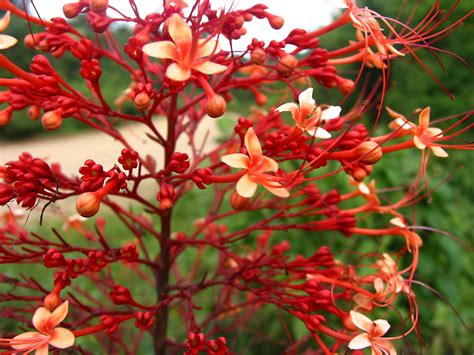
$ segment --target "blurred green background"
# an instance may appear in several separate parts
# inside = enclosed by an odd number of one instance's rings
[[[414,285],[421,313],[420,334],[426,343],[423,348],[430,354],[471,354],[474,350],[472,335],[474,320],[474,285],[472,247],[474,241],[472,209],[474,186],[472,159],[468,151],[451,151],[448,159],[433,159],[429,172],[432,187],[442,184],[432,191],[432,200],[420,202],[416,210],[416,224],[436,228],[447,232],[467,243],[468,247],[441,233],[420,231],[424,241],[418,270],[416,278],[432,287],[444,296],[463,318],[467,328],[446,302],[425,288]],[[470,69],[456,57],[441,53],[437,54],[445,70],[428,50],[421,50],[417,52],[420,58],[455,96],[454,101],[436,84],[416,61],[408,57],[393,62],[390,73],[391,81],[384,104],[407,115],[419,107],[431,106],[433,118],[439,118],[471,110],[473,106],[474,83]],[[418,172],[420,153],[411,151],[397,154],[377,165],[374,175],[378,187],[406,187],[405,182],[413,180]],[[289,237],[294,252],[301,252],[327,244],[336,252],[356,248],[360,250],[379,248],[378,243],[366,238],[332,238],[328,235],[315,236],[300,232]],[[474,57],[474,23],[469,19],[456,30],[435,44],[438,48],[455,53],[471,64]],[[24,113],[16,113],[10,125],[0,129],[0,140],[4,142],[25,139],[33,139],[42,132],[40,122],[31,122]],[[117,88],[124,89],[129,83],[128,77],[111,65],[103,65],[103,78],[101,82],[106,99],[111,103],[117,95]],[[180,202],[177,218],[192,220],[203,216],[192,206],[209,203],[210,192],[194,190],[186,200]],[[67,54],[60,60],[52,60],[55,67],[72,86],[87,91],[84,83],[78,73],[78,61]],[[230,341],[237,353],[269,354],[280,352],[282,344],[265,341],[251,345],[242,339]],[[265,338],[286,339],[280,323],[271,321],[275,311],[268,309],[253,321],[253,328],[267,329]],[[397,17],[405,2],[385,2],[372,0],[359,3],[390,17]],[[331,50],[346,45],[352,33],[345,28],[322,38],[322,46]],[[21,67],[27,68],[33,55],[37,53],[19,45],[3,53]],[[252,96],[238,91],[229,106],[230,110],[245,109],[241,114],[249,113]],[[336,91],[317,87],[315,91],[319,102],[337,102],[342,96]],[[29,32],[22,21],[12,21],[7,33],[21,38]],[[55,134],[72,134],[85,128],[73,120],[66,120],[63,128]],[[451,17],[459,18],[471,10],[473,4],[464,0]],[[341,175],[337,181],[321,181],[320,190],[329,190],[347,178]],[[117,40],[123,44],[129,36],[128,29],[116,29]],[[417,14],[426,14],[433,1],[420,1]],[[346,77],[355,77],[358,67],[346,67],[343,72]],[[295,333],[301,332],[301,324],[289,322],[289,328]],[[235,123],[221,120],[222,129],[228,132]],[[121,227],[112,223],[109,227],[111,233],[122,234]],[[376,118],[376,109],[367,115],[367,123]],[[387,115],[383,113],[379,127],[386,127]],[[396,251],[396,241],[382,244],[389,251],[392,245]],[[249,220],[234,219],[234,227]],[[453,2],[441,1],[443,8],[447,9]],[[376,70],[368,70],[373,79],[379,74]],[[77,23],[84,32],[88,31],[86,24]],[[269,103],[275,102],[278,97],[269,97]],[[134,107],[129,106],[124,109],[134,113]],[[410,217],[413,211],[406,209],[405,214]],[[409,341],[416,346],[416,340],[413,336]],[[473,133],[466,138],[472,142]],[[408,6],[404,14],[410,13]],[[8,75],[0,69],[2,76]],[[411,23],[416,23],[416,15]]]

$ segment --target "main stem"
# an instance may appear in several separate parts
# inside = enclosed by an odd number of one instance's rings
[[[170,244],[171,226],[172,208],[161,215],[160,251],[159,258],[159,269],[156,274],[157,284],[157,301],[159,305],[168,298],[168,291],[169,275],[171,266],[170,255]],[[158,311],[156,315],[156,323],[154,335],[154,346],[156,355],[166,355],[166,341],[167,335],[169,307],[165,303]],[[174,152],[176,143],[177,101],[177,97],[175,94],[172,98],[168,115],[168,129],[165,150],[164,164],[165,168],[169,163]]]

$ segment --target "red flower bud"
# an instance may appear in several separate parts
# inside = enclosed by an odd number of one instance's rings
[[[100,207],[101,199],[97,192],[87,192],[80,195],[76,202],[76,209],[79,214],[84,217],[88,218],[94,216],[99,211]]]
[[[53,292],[46,296],[43,303],[45,308],[46,308],[52,312],[53,311],[62,303],[60,298],[58,294]]]
[[[28,115],[31,120],[35,121],[39,119],[41,115],[41,110],[39,106],[37,105],[32,105],[28,110]]]
[[[147,109],[150,105],[150,98],[146,92],[141,92],[137,94],[134,99],[135,106],[136,106],[138,110],[142,111]]]
[[[381,158],[383,154],[381,148],[377,142],[371,141],[365,141],[355,148],[354,153],[360,163],[367,165],[372,165],[378,162]]]
[[[84,5],[80,0],[79,2],[73,3],[69,3],[64,5],[63,8],[63,12],[66,17],[70,19],[77,17],[82,10],[85,6]]]
[[[160,209],[165,210],[171,209],[176,198],[176,194],[173,186],[168,184],[163,183],[160,190],[157,195],[157,199],[160,203]]]
[[[236,210],[245,210],[248,206],[250,202],[250,199],[248,198],[243,197],[238,194],[236,190],[234,190],[231,195],[230,198],[230,203],[233,209]]]
[[[289,76],[294,69],[298,66],[298,62],[297,58],[292,55],[288,54],[285,54],[280,60],[276,68],[279,73],[284,76]]]
[[[135,326],[140,329],[142,330],[146,330],[150,328],[153,324],[153,313],[149,312],[138,312],[136,316]]]
[[[283,27],[284,23],[284,19],[282,17],[276,16],[269,16],[268,19],[270,26],[275,29],[279,29]]]
[[[55,130],[59,128],[62,124],[62,110],[58,109],[55,110],[46,112],[45,112],[42,117],[42,124],[45,130]]]
[[[217,118],[222,116],[225,113],[226,109],[226,103],[225,99],[221,96],[216,94],[207,97],[207,101],[204,108],[206,114],[213,118]]]
[[[102,13],[103,12],[107,9],[108,5],[108,0],[90,0],[90,7],[91,11],[98,13]]]
[[[62,266],[66,263],[64,256],[55,248],[50,248],[43,257],[43,260],[46,267],[50,268],[55,267]]]
[[[251,58],[251,62],[255,64],[260,65],[264,64],[266,60],[266,52],[261,48],[257,48],[253,50],[252,49],[250,60]]]
[[[0,111],[0,126],[4,126],[8,125],[11,120],[13,111],[11,107],[8,107]]]
[[[109,293],[109,295],[116,306],[117,305],[134,303],[130,292],[127,288],[120,285],[113,286],[113,290]]]

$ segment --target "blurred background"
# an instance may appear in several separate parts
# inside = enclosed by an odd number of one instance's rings
[[[432,190],[432,199],[420,203],[415,211],[408,209],[404,212],[408,216],[416,216],[416,224],[447,232],[420,232],[424,241],[416,279],[437,291],[441,296],[420,285],[414,285],[421,314],[419,333],[425,351],[431,354],[472,354],[474,350],[472,335],[474,320],[474,283],[472,247],[474,241],[473,208],[474,187],[472,155],[463,151],[451,151],[448,159],[434,159],[429,169],[429,177]],[[453,101],[418,63],[408,56],[392,63],[390,74],[391,81],[384,104],[407,116],[419,107],[431,106],[432,120],[472,110],[474,85],[471,69],[450,51],[471,64],[474,57],[474,24],[470,18],[457,29],[434,45],[444,51],[435,54],[427,50],[421,50],[416,53],[454,96]],[[62,128],[57,132],[44,132],[39,121],[32,122],[24,112],[16,113],[8,127],[0,127],[0,160],[4,163],[33,145],[44,147],[56,139],[64,145],[50,145],[52,150],[74,150],[81,141],[90,147],[93,133],[74,120],[65,120]],[[338,11],[322,1],[319,9],[313,2],[297,0],[291,2],[272,0],[269,11],[289,19],[284,31],[297,26],[310,30],[327,23]],[[406,187],[406,183],[413,180],[418,172],[420,153],[411,150],[384,160],[376,167],[374,175],[378,187]],[[315,236],[300,232],[289,239],[294,253],[322,245],[329,245],[335,253],[352,248],[360,250],[379,248],[396,250],[396,241],[380,244],[366,238],[332,238],[328,235]],[[105,60],[103,66],[103,78],[101,82],[105,98],[111,103],[129,84],[130,79]],[[73,87],[87,93],[87,88],[79,74],[77,60],[68,54],[59,60],[52,58],[53,65]],[[359,1],[359,6],[365,5],[389,17],[405,19],[412,8],[403,1]],[[346,27],[321,38],[322,47],[333,49],[346,45],[353,35],[353,29]],[[194,191],[188,201],[180,203],[179,214],[188,219],[202,217],[191,205],[208,201],[205,191]],[[37,53],[20,44],[2,53],[22,67],[28,68],[32,57]],[[272,316],[270,311],[253,321],[255,326],[267,331],[267,338],[286,339],[280,324],[268,322]],[[238,91],[228,109],[243,115],[250,113],[254,97]],[[281,345],[266,341],[248,344],[241,340],[239,346],[248,353],[276,353]],[[61,2],[35,0],[39,13],[46,18],[60,14]],[[316,87],[315,91],[318,102],[336,102],[343,98],[337,91]],[[6,33],[21,39],[30,31],[24,22],[13,19]],[[411,23],[416,24],[429,10],[434,0],[418,1],[418,8]],[[217,138],[221,132],[229,132],[235,123],[231,118],[219,120],[218,127],[209,128]],[[456,19],[471,11],[473,3],[462,1],[450,18]],[[119,43],[125,43],[130,35],[130,28],[124,26],[113,28]],[[329,190],[347,178],[342,176],[340,180],[322,183],[321,190]],[[355,78],[359,67],[346,67],[343,73],[345,77]],[[83,33],[91,32],[82,17],[74,22]],[[261,21],[260,28],[250,34],[271,33],[266,21]],[[370,85],[374,85],[379,72],[368,70]],[[142,1],[143,11],[153,11],[152,1]],[[388,121],[387,114],[383,113],[379,125],[383,131]],[[455,1],[440,1],[444,10],[448,10]],[[301,326],[290,324],[290,329],[295,333],[301,332]],[[135,107],[124,105],[124,112],[135,113]],[[258,1],[242,1],[238,6],[244,7]],[[375,120],[375,109],[367,115],[367,120]],[[284,38],[285,32],[276,32],[276,39]],[[269,104],[278,101],[277,95],[269,98]],[[115,150],[109,161],[114,161],[119,153]],[[407,340],[417,349],[416,338]],[[0,321],[0,331],[9,326]],[[8,73],[0,70],[1,77],[7,77]],[[235,220],[236,225],[250,222]],[[407,346],[406,353],[416,352]],[[35,228],[32,220],[28,228]],[[73,162],[79,167],[82,161]],[[473,140],[472,131],[468,139]],[[350,106],[350,100],[343,105]]]

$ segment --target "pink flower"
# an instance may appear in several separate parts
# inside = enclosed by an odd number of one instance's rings
[[[57,348],[62,349],[68,348],[74,344],[75,338],[74,334],[67,329],[56,326],[64,320],[68,312],[68,301],[65,301],[52,312],[45,307],[41,307],[37,309],[33,316],[32,322],[37,331],[26,332],[17,336],[12,339],[0,339],[0,344],[10,345],[14,350],[19,350],[23,353],[28,353],[34,351],[36,355],[44,355],[48,354],[48,346],[51,345]]]
[[[3,34],[0,34],[0,50],[7,49],[13,46],[17,43],[17,39],[11,36]],[[8,28],[10,21],[11,16],[9,10],[0,21],[0,32],[3,32]]]
[[[286,103],[278,107],[275,111],[284,112],[291,112],[294,120],[298,128],[309,133],[309,134],[318,138],[326,139],[331,137],[330,133],[324,129],[318,126],[325,121],[338,118],[342,109],[338,106],[330,106],[326,107],[318,106],[312,97],[313,93],[313,88],[309,88],[300,93],[298,98],[299,102],[299,106],[294,103]]]
[[[160,41],[147,44],[143,47],[143,52],[152,57],[163,59],[170,59],[176,62],[169,65],[165,75],[169,78],[176,81],[185,81],[189,79],[191,75],[191,69],[208,75],[220,73],[226,70],[226,66],[209,61],[207,57],[220,51],[220,47],[217,41],[208,38],[202,39],[195,38],[190,27],[180,15],[175,13],[168,19],[168,31],[173,41]]]
[[[392,343],[382,337],[388,330],[390,328],[390,324],[386,320],[380,319],[373,321],[361,313],[352,310],[350,313],[351,319],[354,325],[366,332],[361,334],[360,334],[351,339],[348,345],[349,348],[353,350],[362,349],[370,347],[372,351],[372,355],[396,355],[396,351]]]
[[[419,113],[419,124],[418,126],[412,123],[400,114],[388,108],[387,109],[390,115],[395,119],[389,126],[393,129],[400,129],[402,133],[413,135],[413,143],[418,149],[423,150],[427,147],[432,151],[435,156],[444,158],[448,157],[448,153],[442,148],[434,143],[437,139],[442,138],[443,134],[441,129],[433,127],[429,127],[430,121],[430,107],[426,107]]]
[[[263,155],[261,147],[253,128],[249,128],[246,133],[245,138],[245,145],[249,156],[239,153],[226,155],[221,158],[222,162],[232,167],[245,169],[246,173],[241,177],[237,183],[236,190],[241,197],[250,198],[255,194],[258,184],[262,185],[269,191],[275,195],[281,197],[288,197],[290,192],[280,184],[275,176],[267,174],[266,172],[277,172],[279,168],[278,163],[274,160]]]

